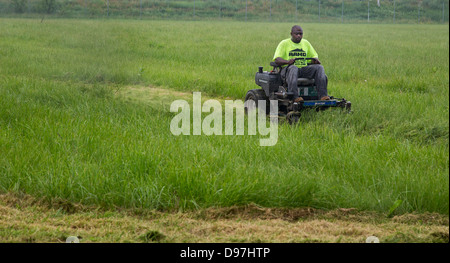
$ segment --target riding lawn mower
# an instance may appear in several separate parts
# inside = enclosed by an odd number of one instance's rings
[[[255,77],[256,84],[262,88],[258,89],[253,89],[248,91],[245,97],[245,101],[252,100],[254,101],[256,106],[260,100],[266,101],[266,114],[270,114],[269,105],[270,105],[269,100],[276,100],[278,103],[278,116],[287,120],[291,124],[296,124],[301,116],[301,112],[308,109],[314,109],[317,111],[324,110],[330,108],[341,108],[347,110],[347,112],[351,112],[351,102],[346,100],[343,98],[335,98],[330,95],[330,100],[319,100],[314,79],[299,78],[297,83],[299,92],[299,96],[303,98],[303,101],[298,102],[294,102],[294,96],[293,92],[288,92],[287,85],[281,76],[281,71],[282,67],[271,61],[270,65],[274,68],[271,72],[263,71],[263,67],[260,67]],[[311,58],[306,58],[306,60],[311,60]]]

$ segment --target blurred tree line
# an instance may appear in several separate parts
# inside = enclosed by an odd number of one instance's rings
[[[39,0],[0,0],[0,14],[12,16],[17,15],[49,14],[59,17],[105,17],[130,18],[135,17],[157,19],[231,19],[261,21],[328,21],[333,22],[340,21],[360,21],[365,20],[379,22],[406,22],[437,23],[448,22],[448,16],[449,0],[183,0]]]

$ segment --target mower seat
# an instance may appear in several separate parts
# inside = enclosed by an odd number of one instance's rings
[[[299,78],[298,79],[297,85],[300,86],[307,86],[314,85],[315,83],[315,79]]]

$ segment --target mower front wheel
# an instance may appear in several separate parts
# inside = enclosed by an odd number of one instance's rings
[[[286,115],[286,119],[290,125],[295,125],[299,120],[301,116],[301,113],[292,111],[290,112]]]
[[[262,101],[266,101],[265,113],[268,114],[270,111],[270,102],[267,97],[264,90],[262,89],[254,89],[248,91],[245,97],[245,102],[251,100],[253,100],[255,103],[255,107],[258,107],[258,102],[262,100]],[[245,114],[247,114],[247,106],[245,109]]]

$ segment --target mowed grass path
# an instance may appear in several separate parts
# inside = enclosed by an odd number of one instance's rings
[[[169,112],[169,105],[177,96],[152,96],[151,86],[187,92],[200,91],[209,96],[243,99],[247,90],[255,88],[254,75],[258,66],[267,66],[279,41],[288,37],[291,24],[273,23],[139,21],[43,20],[0,19],[0,192],[22,192],[37,196],[103,206],[110,208],[118,207],[160,209],[187,209],[203,207],[254,204],[270,207],[354,208],[388,213],[398,199],[403,201],[394,213],[417,212],[436,212],[448,214],[449,206],[449,120],[449,34],[448,25],[350,25],[304,24],[305,37],[314,45],[329,77],[329,93],[337,97],[344,97],[352,101],[354,113],[349,115],[334,111],[305,113],[298,126],[280,125],[278,143],[273,147],[259,147],[260,136],[172,136],[169,127],[173,114]],[[151,100],[138,96],[120,96],[131,86],[148,87]]]

